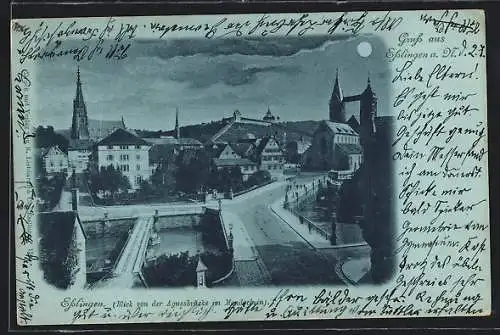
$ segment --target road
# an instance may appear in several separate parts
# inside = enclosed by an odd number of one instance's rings
[[[236,276],[240,286],[275,285],[294,285],[309,284],[307,285],[342,283],[335,273],[335,266],[337,262],[336,253],[330,250],[324,251],[316,251],[300,236],[270,210],[268,205],[285,195],[286,185],[268,190],[244,202],[227,203],[223,208],[236,214],[243,223],[254,245],[257,256],[257,260],[236,261]]]

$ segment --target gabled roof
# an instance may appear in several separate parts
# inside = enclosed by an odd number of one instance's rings
[[[207,144],[205,147],[206,152],[208,153],[210,157],[219,157],[220,155],[223,151],[229,144],[225,143],[214,143],[212,144]]]
[[[92,138],[97,139],[101,139],[111,134],[114,130],[119,129],[124,129],[126,128],[123,120],[104,120],[88,119],[88,123],[89,135]]]
[[[279,142],[274,138],[270,136],[269,136],[262,139],[257,146],[255,152],[259,156],[271,140],[274,140],[279,146]]]
[[[207,271],[208,269],[206,265],[205,265],[201,259],[201,257],[199,257],[198,262],[196,269],[196,273],[197,272]]]
[[[124,129],[119,128],[109,135],[97,143],[98,146],[109,145],[152,145],[141,138]]]
[[[326,121],[323,121],[326,126],[332,130],[335,134],[346,135],[357,135],[357,134],[348,124],[344,123],[333,122],[325,120]]]
[[[41,152],[42,157],[44,157],[49,153],[52,151],[58,151],[63,154],[66,155],[59,147],[58,145],[55,145],[49,148],[44,148],[46,149]]]
[[[71,139],[69,140],[68,151],[75,150],[84,150],[91,149],[94,143],[92,140],[88,139]]]
[[[235,152],[241,156],[243,156],[247,155],[250,149],[252,148],[253,144],[249,142],[244,142],[240,143],[237,143],[231,144],[231,146]]]
[[[354,131],[359,132],[360,123],[359,122],[357,118],[353,115],[352,115],[347,122],[347,123]]]
[[[355,154],[360,154],[362,153],[362,149],[360,145],[356,144],[346,143],[337,143],[336,146],[343,152],[348,155]]]
[[[158,163],[162,161],[168,161],[172,159],[176,154],[176,150],[175,145],[167,144],[155,144],[150,148],[149,153],[149,160],[150,164],[153,163]]]

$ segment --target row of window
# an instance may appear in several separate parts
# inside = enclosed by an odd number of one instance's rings
[[[272,153],[281,152],[281,149],[277,148],[267,148],[269,149],[265,149],[264,152],[268,153]]]
[[[120,144],[119,149],[123,149],[123,150],[135,148],[136,149],[141,149],[141,146],[139,145],[132,146],[126,145],[121,145]],[[112,149],[115,147],[111,145],[109,145],[108,144],[107,149]]]
[[[122,161],[128,161],[129,159],[129,155],[127,154],[121,154],[119,158]],[[112,155],[107,155],[107,159],[108,161],[112,161],[114,160],[114,156]],[[141,159],[141,155],[136,155],[136,159],[139,160]]]
[[[267,166],[268,170],[277,170],[281,169],[281,165],[269,165]]]
[[[250,165],[248,166],[242,166],[242,170],[245,171],[251,171],[257,168],[254,166]]]
[[[274,161],[272,160],[280,161],[282,160],[282,156],[280,155],[271,156],[267,156],[263,155],[262,158],[263,161]]]
[[[130,168],[128,164],[123,164],[118,166],[118,169],[123,172],[128,172]],[[141,171],[141,166],[142,165],[138,164],[136,166],[136,171]]]
[[[354,144],[358,143],[358,139],[356,136],[344,135],[336,135],[336,142],[339,143],[349,143]]]
[[[62,167],[68,165],[64,163],[66,162],[65,161],[61,161],[63,160],[59,161],[59,166]],[[53,167],[57,164],[53,161],[50,161],[49,164],[50,167]]]

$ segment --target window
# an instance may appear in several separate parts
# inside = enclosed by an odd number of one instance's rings
[[[129,166],[127,165],[121,165],[120,167],[120,171],[124,172],[128,172],[129,170]]]
[[[50,163],[51,168],[52,167],[54,166],[54,162],[52,160]]]
[[[124,155],[120,155],[120,160],[127,161],[129,160],[129,155],[127,154],[122,154]]]
[[[137,185],[139,185],[142,181],[142,180],[141,176],[136,176],[136,180],[135,180]]]
[[[141,159],[141,156],[140,155],[136,155],[136,159],[139,160]]]
[[[113,149],[113,146],[112,145],[108,145],[107,148],[108,149]]]
[[[140,164],[136,165],[136,170],[139,171],[141,170],[141,166],[139,165]]]
[[[128,149],[128,146],[126,145],[120,145],[120,149]]]
[[[108,155],[107,158],[108,161],[113,161],[113,155]]]
[[[135,149],[141,149],[141,146],[139,145],[135,145]]]

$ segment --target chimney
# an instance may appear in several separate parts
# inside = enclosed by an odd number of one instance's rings
[[[77,182],[75,169],[73,169],[73,172],[71,178],[71,201],[72,211],[77,212],[78,208],[78,187]]]

